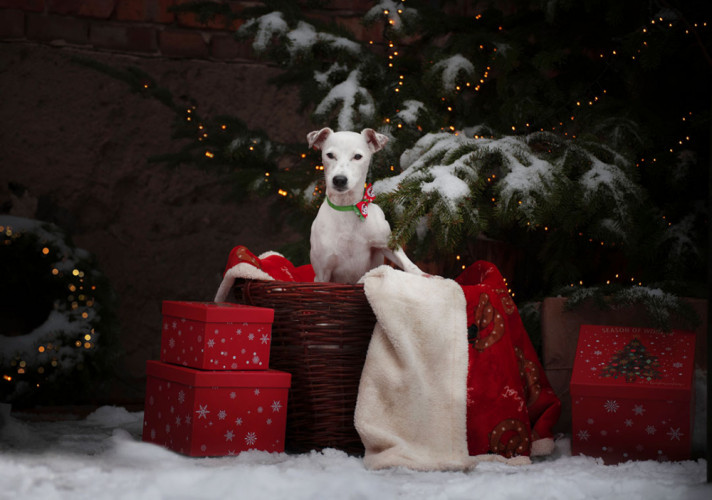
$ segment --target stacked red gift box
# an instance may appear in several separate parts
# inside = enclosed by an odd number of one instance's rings
[[[649,460],[684,460],[690,458],[694,411],[693,384],[695,337],[694,332],[676,331],[668,333],[648,328],[641,328],[583,325],[580,330],[570,389],[572,401],[572,453],[600,457],[607,463],[616,463],[634,459]]]
[[[272,324],[275,312],[271,309],[226,303],[164,301],[160,361],[148,361],[143,440],[161,445],[189,456],[226,456],[253,449],[275,452],[283,452],[290,373],[268,369]]]

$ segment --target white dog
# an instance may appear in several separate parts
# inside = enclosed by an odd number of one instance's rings
[[[388,249],[388,242],[391,232],[390,227],[381,208],[370,202],[374,198],[369,190],[364,190],[367,175],[372,155],[383,148],[388,140],[387,136],[366,128],[360,133],[343,131],[334,133],[329,127],[307,134],[309,146],[321,150],[326,182],[326,197],[312,225],[310,242],[311,246],[310,257],[315,273],[315,282],[356,283],[366,272],[384,263],[384,256],[406,272],[425,275],[406,255],[400,247],[394,250]]]

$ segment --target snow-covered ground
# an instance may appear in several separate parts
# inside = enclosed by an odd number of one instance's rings
[[[9,417],[9,405],[0,406],[0,498],[5,499],[170,499],[384,499],[397,498],[420,499],[560,499],[691,500],[712,498],[712,484],[706,484],[706,464],[704,460],[673,463],[631,462],[615,466],[606,466],[596,459],[571,456],[568,438],[558,439],[555,455],[526,466],[515,467],[485,462],[470,472],[415,472],[402,469],[374,472],[365,469],[361,460],[334,449],[298,455],[245,452],[235,457],[213,458],[189,458],[141,441],[143,412],[129,412],[119,407],[103,406],[81,421],[31,422]]]

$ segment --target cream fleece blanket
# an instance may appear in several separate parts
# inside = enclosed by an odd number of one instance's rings
[[[418,470],[463,470],[471,468],[479,461],[500,461],[512,463],[529,463],[528,457],[521,457],[513,462],[496,455],[469,457],[466,437],[468,352],[466,300],[460,286],[452,280],[424,277],[399,271],[387,266],[381,266],[367,273],[362,280],[366,294],[377,319],[362,373],[355,412],[355,426],[365,446],[364,462],[367,468],[378,469],[401,466]]]

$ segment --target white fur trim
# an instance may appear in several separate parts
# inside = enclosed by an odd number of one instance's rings
[[[275,280],[270,275],[248,263],[241,262],[229,269],[225,274],[214,299],[214,302],[225,302],[234,284],[235,279],[240,278],[244,279],[265,280]]]
[[[531,449],[531,456],[541,456],[550,455],[553,451],[555,447],[554,439],[550,438],[544,438],[533,441]]]
[[[284,258],[285,257],[281,254],[277,252],[273,251],[268,251],[258,256],[260,257],[257,257],[261,260],[267,258],[267,257],[276,256]]]

